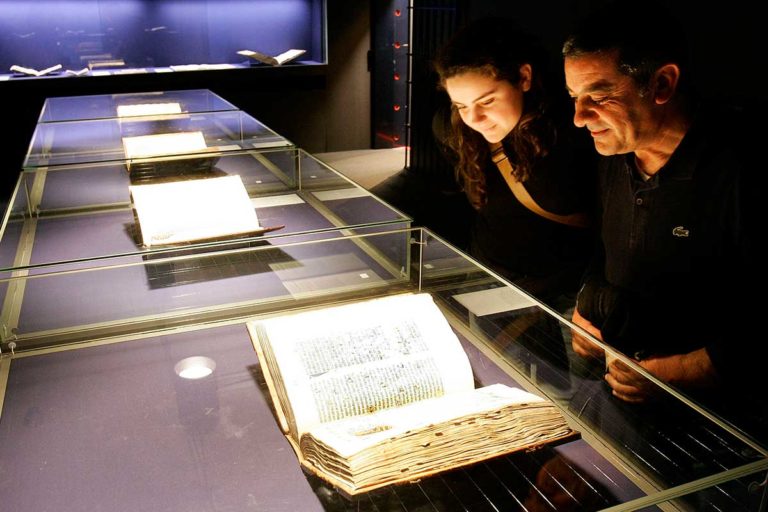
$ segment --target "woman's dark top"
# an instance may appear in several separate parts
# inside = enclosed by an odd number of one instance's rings
[[[591,229],[572,227],[546,219],[531,211],[517,200],[496,165],[489,160],[485,169],[487,203],[476,212],[471,231],[470,253],[482,262],[545,301],[564,293],[575,292],[593,247],[594,233]],[[536,164],[524,186],[536,203],[545,210],[560,215],[592,212],[596,160],[592,147],[578,148],[571,130],[561,129],[558,133],[558,140],[548,155]]]
[[[572,227],[546,219],[531,211],[517,200],[499,170],[489,157],[485,169],[487,203],[475,212],[471,227],[470,254],[488,267],[547,303],[562,294],[575,294],[584,270],[592,252],[595,237],[593,229]],[[544,209],[556,214],[593,213],[597,157],[591,142],[564,123],[557,131],[557,140],[546,156],[536,164],[524,186],[536,203]],[[433,125],[435,136],[440,140],[445,131],[444,118]]]

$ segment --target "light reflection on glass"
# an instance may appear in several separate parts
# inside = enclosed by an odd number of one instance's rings
[[[215,369],[216,365],[215,361],[207,357],[201,356],[194,356],[180,360],[174,367],[174,372],[182,378],[192,380],[204,378],[212,374]]]

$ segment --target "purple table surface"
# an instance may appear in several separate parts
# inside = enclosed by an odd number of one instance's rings
[[[419,483],[386,488],[349,500],[303,473],[272,412],[269,396],[245,326],[241,324],[16,359],[12,360],[3,414],[0,418],[0,499],[3,512],[55,510],[60,512],[162,510],[231,511],[395,510],[490,510],[491,502],[511,508],[516,500],[542,493],[531,485],[540,468],[554,460],[563,461],[573,477],[592,483],[608,504],[643,495],[625,477],[582,440],[528,454],[518,454],[423,480]],[[465,341],[478,385],[500,382],[516,385],[506,374]],[[217,362],[213,375],[193,382],[179,378],[174,371],[175,363],[190,356],[206,356]],[[495,494],[499,482],[520,496]],[[499,468],[506,468],[509,474],[499,474]]]

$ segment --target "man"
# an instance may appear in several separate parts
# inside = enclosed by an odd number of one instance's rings
[[[573,322],[598,339],[635,358],[649,373],[689,394],[757,436],[765,434],[765,401],[742,415],[745,404],[732,396],[747,396],[755,404],[751,388],[759,380],[766,353],[756,305],[747,295],[747,283],[758,281],[754,239],[765,229],[757,225],[759,216],[748,209],[756,205],[756,173],[745,150],[755,151],[749,117],[695,101],[691,88],[683,31],[662,11],[645,6],[639,11],[618,3],[585,20],[563,46],[566,85],[575,105],[574,123],[590,132],[597,152],[603,156],[600,173],[601,246],[579,294]],[[647,403],[653,396],[654,385],[619,361],[609,363],[605,379],[615,397],[630,403]],[[572,344],[577,355],[600,358],[604,351],[584,337],[575,334]]]

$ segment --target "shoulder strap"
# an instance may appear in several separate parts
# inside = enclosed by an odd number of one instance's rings
[[[499,170],[512,192],[519,202],[531,211],[549,220],[574,227],[586,228],[589,223],[586,213],[577,213],[565,215],[556,214],[543,209],[542,207],[538,205],[525,188],[523,183],[515,179],[511,163],[510,163],[501,143],[497,142],[490,145],[491,149],[491,158]]]

